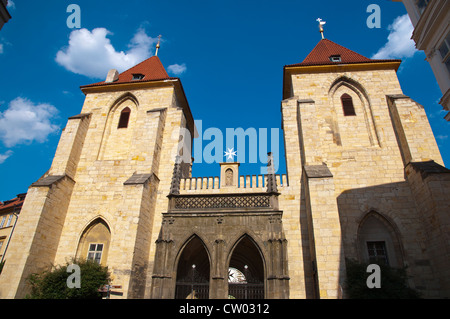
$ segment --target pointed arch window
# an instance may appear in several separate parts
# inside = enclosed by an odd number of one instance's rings
[[[101,218],[98,218],[89,224],[83,232],[78,245],[76,256],[78,258],[83,258],[94,261],[100,264],[105,265],[107,260],[109,248],[110,244],[111,234],[109,227]]]
[[[119,121],[118,126],[118,128],[127,128],[128,126],[130,115],[131,111],[130,108],[126,107],[121,112]]]
[[[361,260],[365,262],[374,263],[381,265],[386,265],[394,267],[403,267],[403,260],[401,242],[397,231],[393,224],[377,213],[373,211],[371,211],[364,217],[359,226],[357,237],[357,243]]]
[[[356,115],[353,103],[352,97],[346,93],[345,93],[341,96],[341,100],[343,109],[344,116],[354,116]]]

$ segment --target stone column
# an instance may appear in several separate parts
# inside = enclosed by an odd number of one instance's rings
[[[122,208],[130,218],[125,221],[125,224],[118,226],[125,229],[127,226],[128,230],[121,236],[115,236],[111,244],[111,254],[112,258],[108,257],[110,266],[118,270],[120,274],[116,275],[119,284],[123,284],[124,292],[127,298],[143,298],[145,293],[145,285],[147,277],[148,258],[150,243],[150,239],[148,235],[150,231],[151,221],[159,181],[155,174],[133,174],[124,184],[123,195],[123,203]],[[129,276],[126,269],[131,269]]]
[[[168,226],[173,223],[173,219],[169,218],[163,218],[159,236],[155,243],[156,245],[155,261],[152,279],[152,289],[150,298],[155,299],[164,299],[173,298],[174,293],[173,288],[174,287],[173,283],[176,271],[169,266],[169,264],[172,260],[173,257],[171,253],[173,250],[174,243]]]
[[[387,100],[390,114],[394,129],[396,134],[397,140],[405,166],[412,161],[424,161],[433,160],[440,165],[444,165],[439,149],[433,134],[424,109],[425,108],[405,95],[400,94],[396,95],[388,95]]]
[[[213,253],[214,255],[211,266],[212,273],[210,283],[210,299],[226,299],[227,297],[226,293],[227,289],[226,285],[228,285],[228,275],[227,273],[228,269],[224,266],[225,262],[223,254],[224,248],[224,241],[221,237],[215,240]]]
[[[310,238],[310,246],[311,254],[316,270],[316,296],[320,298],[338,298],[345,275],[345,264],[340,223],[337,202],[335,198],[335,192],[333,176],[326,165],[310,165],[304,167],[304,176],[306,188],[306,194],[307,215]]]
[[[69,118],[68,122],[59,142],[53,162],[48,174],[30,186],[28,193],[20,214],[20,220],[12,238],[4,268],[0,277],[0,298],[24,298],[29,291],[27,283],[27,278],[30,274],[49,269],[54,261],[75,182],[74,178],[83,145],[91,118],[90,113],[85,113]]]
[[[425,162],[410,162],[405,168],[405,173],[413,195],[416,205],[423,221],[422,228],[427,235],[427,240],[426,249],[422,250],[429,255],[430,260],[417,260],[411,269],[420,264],[421,273],[426,268],[432,269],[434,280],[424,280],[424,284],[430,291],[432,286],[439,287],[438,298],[450,298],[450,245],[448,244],[450,241],[450,170],[432,161]],[[421,279],[414,279],[418,281]]]
[[[282,228],[282,224],[281,213],[280,214],[269,216],[269,222],[270,234],[267,242],[268,246],[269,257],[267,282],[266,297],[270,299],[289,299],[289,278],[287,270],[288,261],[287,258],[287,241],[285,238]]]
[[[27,279],[31,273],[38,273],[49,269],[54,261],[66,215],[69,202],[75,182],[66,175],[60,176],[47,176],[30,186],[20,214],[20,221],[17,225],[9,247],[5,265],[0,278],[0,298],[8,299],[17,298],[24,298],[29,291]]]

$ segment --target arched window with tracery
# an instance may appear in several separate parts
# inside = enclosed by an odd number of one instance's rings
[[[345,93],[341,96],[341,99],[344,116],[354,116],[356,115],[354,106],[352,98],[349,94]]]
[[[98,218],[90,223],[83,232],[78,245],[77,254],[77,258],[92,260],[102,265],[106,265],[110,242],[111,237],[111,233],[109,227],[104,220]]]
[[[128,126],[131,111],[130,108],[126,107],[121,112],[118,125],[118,128],[127,128]]]
[[[361,222],[358,231],[358,243],[360,251],[360,256],[362,261],[372,263],[392,266],[395,267],[403,267],[403,259],[400,239],[396,229],[389,221],[376,212],[372,211],[366,215],[364,219]]]

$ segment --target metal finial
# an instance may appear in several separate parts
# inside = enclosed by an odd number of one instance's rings
[[[162,36],[160,34],[158,37],[158,41],[156,45],[155,57],[156,55],[157,57],[158,51],[158,50],[160,47],[160,41]]]
[[[319,19],[315,20],[319,22],[319,32],[321,33],[322,39],[325,39],[324,34],[323,24],[324,26],[326,23],[324,20],[323,22],[321,18],[317,18]]]
[[[277,185],[276,181],[274,165],[272,152],[270,152],[268,153],[267,174],[267,192],[270,193],[276,193],[277,191]]]

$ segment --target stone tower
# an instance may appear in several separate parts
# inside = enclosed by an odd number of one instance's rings
[[[411,287],[420,291],[424,297],[449,297],[449,224],[450,202],[444,198],[449,195],[450,171],[445,168],[423,107],[403,94],[396,73],[401,60],[376,60],[370,59],[326,39],[322,39],[302,63],[284,66],[284,76],[282,109],[289,187],[296,187],[301,195],[300,222],[308,237],[309,254],[313,267],[311,274],[305,268],[305,283],[313,277],[312,294],[319,298],[335,297],[338,283],[342,285],[344,258],[375,263],[382,262],[394,267],[408,266]],[[280,202],[280,209],[286,209]]]
[[[91,256],[111,269],[114,282],[123,284],[123,296],[130,298],[143,297],[147,269],[152,269],[149,252],[152,235],[161,224],[161,214],[154,214],[167,208],[167,196],[182,129],[187,129],[193,134],[193,119],[179,78],[169,77],[157,56],[153,56],[132,68],[120,74],[115,70],[110,71],[105,81],[80,87],[86,96],[81,113],[70,117],[60,139],[53,162],[47,173],[30,187],[8,254],[8,259],[0,280],[0,294],[2,298],[22,298],[27,293],[26,278],[31,273],[46,269],[52,264],[62,264],[70,258]]]
[[[272,154],[268,154],[268,175],[239,176],[239,162],[220,163],[220,177],[190,177],[190,163],[179,158],[190,158],[192,139],[196,134],[193,119],[180,80],[168,76],[158,57],[154,56],[121,74],[111,69],[105,81],[81,87],[86,97],[81,113],[70,118],[62,134],[51,168],[43,177],[30,186],[8,253],[7,260],[0,279],[0,297],[5,298],[21,298],[27,293],[26,279],[29,275],[74,257],[89,258],[108,266],[112,273],[113,284],[122,286],[122,298],[338,298],[345,297],[346,258],[398,267],[408,266],[409,285],[422,293],[424,297],[450,297],[449,201],[450,171],[445,168],[423,107],[403,94],[396,73],[401,61],[370,59],[323,38],[302,62],[285,66],[281,107],[285,146],[287,174],[275,174]]]

